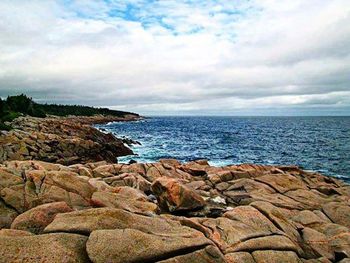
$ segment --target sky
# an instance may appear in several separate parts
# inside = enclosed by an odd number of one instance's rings
[[[136,112],[145,115],[350,115],[350,4],[349,0],[195,0],[128,0],[76,0],[0,0],[0,97],[23,93],[33,97],[34,101],[99,106]]]

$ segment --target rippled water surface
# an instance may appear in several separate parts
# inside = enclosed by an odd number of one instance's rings
[[[174,158],[185,161],[201,158],[207,158],[212,165],[221,165],[251,162],[265,164],[293,164],[301,166],[305,169],[318,171],[350,181],[350,117],[153,117],[142,121],[119,123],[112,123],[98,126],[114,133],[119,137],[125,136],[134,140],[141,142],[141,146],[136,145],[132,147],[137,156],[129,156],[121,158],[121,163],[133,159],[142,162],[156,161],[162,158]]]

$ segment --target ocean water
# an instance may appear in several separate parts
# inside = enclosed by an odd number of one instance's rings
[[[164,158],[175,158],[182,161],[186,161],[203,158],[208,159],[211,164],[219,166],[223,165],[245,163],[296,165],[300,166],[307,170],[319,171],[324,174],[341,178],[349,182],[350,178],[350,117],[152,117],[141,121],[133,122],[112,123],[97,126],[113,133],[118,137],[127,137],[138,141],[143,145],[135,145],[131,147],[137,155],[119,158],[119,162],[127,162],[132,159],[141,162],[152,162]]]

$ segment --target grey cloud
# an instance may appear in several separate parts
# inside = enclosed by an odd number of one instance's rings
[[[122,107],[146,113],[154,111],[205,113],[240,112],[253,113],[258,106],[268,112],[274,112],[277,108],[282,112],[325,112],[324,106],[333,112],[349,113],[350,73],[350,8],[347,1],[287,1],[282,8],[277,1],[270,1],[268,6],[264,1],[241,2],[234,4],[229,1],[200,1],[196,2],[164,1],[146,5],[144,1],[109,1],[109,4],[89,0],[76,2],[68,6],[56,1],[5,1],[0,3],[0,81],[0,97],[24,92],[40,101]],[[121,17],[107,15],[114,10],[123,11],[128,3],[133,3],[139,8],[135,10],[140,21],[129,21]],[[160,22],[159,16],[175,30],[173,31]],[[202,29],[197,32],[187,33],[199,25]],[[143,26],[145,21],[151,22],[147,27]]]

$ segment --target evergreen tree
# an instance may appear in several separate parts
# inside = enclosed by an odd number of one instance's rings
[[[3,117],[4,113],[4,103],[2,99],[0,97],[0,119],[2,115]]]
[[[7,105],[11,111],[18,112],[25,114],[27,114],[30,107],[33,103],[33,102],[30,98],[23,94],[22,94],[18,96],[9,96],[6,101]]]
[[[87,106],[75,105],[68,105],[46,104],[40,104],[36,103],[29,97],[23,94],[16,96],[11,96],[7,97],[6,101],[0,100],[0,130],[7,129],[11,128],[5,125],[4,126],[4,122],[11,121],[22,114],[37,117],[44,117],[47,115],[65,116],[69,115],[84,116],[90,116],[99,114],[104,115],[109,115],[118,117],[122,117],[127,114],[131,114],[128,112],[118,111],[105,108],[96,108]]]

